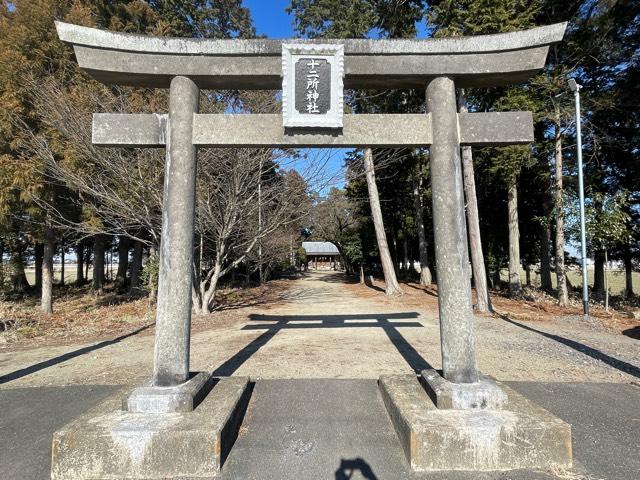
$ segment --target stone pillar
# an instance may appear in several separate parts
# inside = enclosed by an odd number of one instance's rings
[[[199,89],[190,78],[178,76],[171,81],[166,146],[166,158],[163,203],[162,234],[159,274],[153,378],[153,386],[174,386],[185,382],[189,375],[192,271],[195,204],[196,150],[192,141],[193,115],[198,111]]]
[[[463,181],[461,166],[459,132],[454,81],[446,77],[437,77],[428,84],[426,94],[426,106],[432,116],[433,142],[430,148],[430,171],[432,190],[435,246],[443,373],[444,379],[456,383],[472,383],[478,381],[475,353],[474,320],[472,310],[469,264],[464,208]]]

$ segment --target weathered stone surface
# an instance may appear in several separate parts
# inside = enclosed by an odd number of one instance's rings
[[[343,115],[343,130],[331,132],[315,130],[295,131],[283,131],[279,114],[194,114],[193,141],[195,145],[215,147],[296,147],[311,146],[352,147],[363,146],[384,147],[423,146],[432,144],[431,114],[373,114]],[[166,130],[167,114],[118,114],[98,113],[93,115],[93,143],[102,146],[164,147],[166,143]],[[533,120],[530,112],[493,112],[485,113],[458,114],[461,145],[489,145],[526,144],[533,141]]]
[[[140,413],[161,413],[188,412],[192,411],[199,401],[207,395],[215,380],[209,372],[199,372],[185,382],[176,386],[161,387],[153,386],[152,379],[146,384],[133,390],[130,395],[123,399],[123,410]]]
[[[169,97],[169,109],[162,216],[162,226],[155,336],[153,386],[174,386],[185,382],[189,375],[190,334],[192,302],[193,241],[195,217],[196,149],[192,142],[193,116],[198,112],[199,100],[199,90],[191,79],[184,77],[175,77],[171,82]]]
[[[426,393],[414,375],[389,375],[380,377],[379,384],[382,397],[408,461],[415,471],[471,470],[483,471],[522,469],[545,469],[555,465],[569,468],[572,464],[571,426],[567,424],[506,386],[499,384],[508,397],[508,410],[439,410]]]
[[[449,78],[439,77],[428,83],[426,93],[426,106],[432,117],[433,137],[430,149],[430,175],[431,179],[436,266],[438,278],[438,296],[443,374],[448,381],[459,383],[472,383],[478,380],[475,353],[475,342],[474,321],[471,303],[470,269],[469,265],[459,133],[454,81]]]
[[[79,65],[101,82],[166,88],[174,75],[191,76],[200,88],[255,89],[279,89],[281,81],[281,48],[283,40],[254,39],[250,40],[230,40],[163,38],[117,33],[57,22],[58,34],[63,41],[73,44]],[[567,24],[557,24],[519,32],[472,37],[420,40],[372,40],[368,39],[330,40],[321,39],[321,43],[345,45],[345,88],[419,88],[435,76],[454,76],[458,87],[488,86],[523,82],[543,67],[549,46],[560,41]]]
[[[532,113],[525,111],[517,111],[515,112],[499,112],[465,113],[458,114],[460,137],[460,145],[489,146],[528,144],[534,141],[533,120]]]
[[[232,146],[263,147],[297,147],[314,146],[347,147],[367,146],[374,147],[387,147],[417,145],[423,145],[431,139],[431,116],[422,114],[409,115],[395,114],[378,114],[344,115],[342,119],[343,127],[329,132],[318,129],[292,130],[283,130],[280,115],[261,114],[249,115],[197,115],[194,122],[194,144],[201,145],[228,147]]]
[[[167,140],[168,114],[124,114],[94,113],[92,125],[92,141],[93,145],[117,147],[121,146],[154,147],[165,147]]]
[[[452,383],[443,378],[438,371],[432,369],[422,370],[419,380],[438,409],[455,409],[468,410],[472,409],[487,410],[496,410],[501,409],[506,405],[508,400],[506,395],[493,379],[480,374],[477,383]]]
[[[51,479],[56,480],[200,478],[213,478],[219,470],[235,439],[250,396],[249,380],[245,377],[221,378],[208,395],[193,412],[160,414],[126,412],[118,409],[121,398],[121,393],[112,397],[55,433],[53,437]]]

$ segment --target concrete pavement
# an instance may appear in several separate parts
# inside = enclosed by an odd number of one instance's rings
[[[554,478],[550,473],[525,471],[489,473],[415,474],[410,471],[380,398],[375,380],[313,379],[258,380],[240,435],[223,468],[220,480],[283,479],[324,479],[531,480],[546,480]],[[640,412],[640,387],[631,384],[510,382],[511,386],[571,424],[573,428],[576,471],[590,476],[585,478],[613,480],[635,480],[640,469]],[[0,478],[4,480],[36,480],[48,478],[51,436],[54,430],[116,390],[113,386],[67,386],[0,390]]]

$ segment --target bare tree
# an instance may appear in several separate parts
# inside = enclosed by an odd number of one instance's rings
[[[357,207],[352,200],[348,198],[345,191],[341,189],[333,187],[324,198],[317,200],[311,213],[311,217],[310,222],[314,229],[313,236],[319,239],[331,242],[335,245],[340,253],[342,262],[348,274],[354,273],[354,267],[348,254],[345,242],[357,228],[359,224],[359,219],[356,213]]]
[[[53,205],[43,203],[56,225],[70,228],[87,236],[105,235],[126,237],[155,249],[160,243],[164,158],[162,150],[95,148],[91,141],[91,119],[93,111],[125,112],[129,113],[142,110],[162,111],[165,99],[162,94],[157,98],[126,89],[86,88],[66,88],[53,80],[33,92],[34,102],[50,126],[59,130],[66,140],[61,149],[46,138],[32,134],[29,152],[42,158],[46,177],[50,182],[65,185],[75,194],[68,199],[82,208],[83,215],[78,219],[70,218]],[[295,153],[261,149],[201,149],[198,154],[199,160],[197,184],[197,249],[193,295],[195,308],[204,313],[212,310],[219,279],[235,267],[244,262],[259,242],[307,213],[309,207],[306,179],[283,167]],[[273,109],[275,102],[273,95],[253,93],[246,96],[241,108]],[[203,113],[218,111],[222,108],[217,96],[202,92]],[[259,184],[262,189],[263,226],[258,228],[258,208],[257,194]],[[320,176],[318,162],[308,162],[308,171]],[[99,264],[103,256],[98,253],[93,261]],[[135,258],[133,267],[139,268],[139,258]],[[143,100],[150,99],[151,105],[144,104]]]
[[[309,204],[306,183],[302,177],[294,172],[279,172],[271,150],[261,149],[212,150],[202,151],[197,192],[197,217],[196,231],[200,241],[201,249],[196,266],[193,293],[194,306],[202,313],[209,313],[214,306],[215,295],[219,279],[242,263],[246,262],[260,241],[272,235],[283,227],[295,222],[308,213]],[[262,208],[262,223],[260,227],[257,221],[260,208]],[[258,185],[262,202],[258,202]],[[261,163],[265,168],[259,169]]]

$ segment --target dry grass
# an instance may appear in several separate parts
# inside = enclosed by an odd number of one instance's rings
[[[555,298],[537,289],[525,289],[522,299],[513,299],[503,293],[496,291],[490,292],[491,302],[496,314],[502,314],[516,320],[536,322],[549,322],[564,317],[582,317],[582,305],[579,298],[572,298],[569,305],[565,307],[559,306]],[[358,296],[368,298],[376,298],[385,303],[437,311],[437,285],[432,285],[426,287],[414,282],[400,282],[404,293],[401,297],[388,298],[384,296],[384,282],[377,278],[373,286],[368,286],[354,283],[347,286]],[[627,308],[618,310],[611,308],[607,312],[601,305],[592,305],[590,309],[590,315],[607,329],[619,333],[630,328],[640,326],[640,308]]]
[[[125,335],[153,323],[155,318],[155,305],[150,305],[147,297],[133,297],[117,293],[111,285],[107,285],[102,296],[95,295],[89,286],[56,288],[54,292],[54,313],[50,315],[42,314],[39,309],[39,299],[34,296],[27,296],[19,300],[0,300],[0,347],[12,347],[84,342]],[[194,330],[202,330],[235,320],[243,309],[257,307],[264,309],[273,308],[283,301],[284,295],[290,284],[290,280],[274,280],[265,285],[242,289],[221,289],[216,298],[219,307],[210,315],[194,315],[193,326]],[[149,328],[140,333],[144,335],[153,335],[153,328]]]

